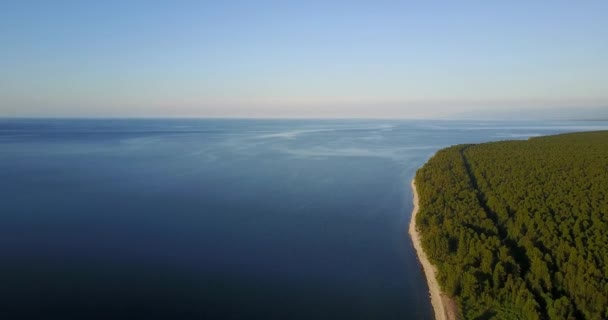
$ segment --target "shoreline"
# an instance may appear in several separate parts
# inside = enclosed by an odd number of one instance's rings
[[[416,226],[416,216],[419,210],[419,201],[415,183],[415,179],[412,179],[411,184],[413,195],[413,209],[409,229],[409,233],[413,243],[419,261],[422,266],[429,289],[430,297],[436,320],[457,320],[457,310],[455,302],[442,292],[436,278],[436,268],[431,264],[422,247],[420,234],[418,232]]]

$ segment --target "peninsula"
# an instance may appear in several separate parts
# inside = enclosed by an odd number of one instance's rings
[[[608,130],[533,138],[526,141],[505,141],[471,145],[456,145],[439,151],[418,171],[412,185],[414,205],[409,231],[427,278],[433,307],[437,319],[608,319],[608,204]]]

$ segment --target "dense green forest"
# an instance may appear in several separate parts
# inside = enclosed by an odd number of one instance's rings
[[[457,145],[439,151],[415,175],[420,204],[420,210],[416,222],[422,237],[422,244],[431,261],[438,269],[438,280],[445,292],[455,298],[463,319],[608,319],[608,131],[602,131],[533,138],[526,141],[508,141],[471,145]]]

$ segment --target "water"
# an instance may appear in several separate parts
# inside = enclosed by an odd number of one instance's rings
[[[406,231],[412,208],[409,182],[417,169],[439,148],[458,143],[471,143],[503,139],[520,139],[558,132],[607,129],[608,122],[494,122],[318,120],[48,120],[0,119],[0,317],[13,319],[29,317],[73,319],[170,319],[431,319],[432,312],[423,275]]]

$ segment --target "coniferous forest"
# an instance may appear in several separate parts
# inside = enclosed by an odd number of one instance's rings
[[[421,234],[423,247],[432,263],[438,267],[437,278],[444,292],[455,298],[463,319],[608,319],[608,131],[602,131],[533,138],[526,141],[508,141],[471,145],[457,145],[439,151],[415,175],[420,204],[420,209],[416,223]]]

